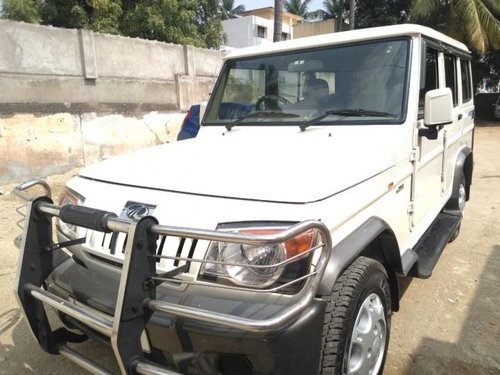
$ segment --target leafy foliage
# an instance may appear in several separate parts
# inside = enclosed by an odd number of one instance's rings
[[[31,23],[39,23],[40,19],[38,5],[35,0],[5,0],[3,7],[2,14],[3,18],[5,18],[16,21],[21,21]]]
[[[498,0],[416,0],[412,8],[411,13],[412,20],[439,30],[459,40],[463,41],[482,55],[489,49],[500,49],[500,6]]]
[[[238,14],[244,12],[245,10],[245,6],[243,5],[239,5],[235,7],[235,1],[233,0],[222,0],[222,19],[224,20],[237,17]]]
[[[70,28],[84,28],[96,31],[162,41],[181,44],[189,44],[201,47],[216,48],[223,44],[224,40],[221,21],[221,5],[218,0],[66,0],[6,0],[1,17],[28,22],[47,24],[59,27]]]
[[[489,89],[495,88],[499,84],[500,74],[500,50],[491,50],[482,56],[473,52],[472,57],[473,82],[476,92],[483,85]]]
[[[309,16],[308,8],[311,1],[312,0],[288,0],[284,2],[284,7],[287,12],[295,14],[304,18],[308,18]]]
[[[408,18],[411,6],[412,0],[370,0],[369,2],[363,1],[358,2],[356,13],[356,28],[364,28],[398,24],[405,23]]]

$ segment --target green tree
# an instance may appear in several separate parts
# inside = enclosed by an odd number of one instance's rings
[[[362,1],[358,2],[356,13],[356,22],[357,28],[364,28],[389,25],[401,24],[407,21],[411,6],[412,0],[372,0],[368,1]]]
[[[240,13],[244,12],[245,10],[245,6],[243,5],[239,5],[235,7],[235,1],[233,0],[222,0],[222,19],[224,20],[232,18],[234,18]]]
[[[40,5],[40,12],[43,24],[49,24],[57,27],[70,28],[89,28],[89,23],[93,8],[83,0],[80,1],[76,0],[45,0]]]
[[[482,55],[489,49],[500,49],[500,2],[494,0],[416,0],[411,10],[411,17],[413,21],[435,28],[455,38],[463,41]]]
[[[197,31],[195,39],[203,41],[200,45],[201,47],[216,48],[220,47],[225,41],[221,19],[222,8],[218,0],[201,0],[197,1],[194,1],[196,17],[196,27]]]
[[[121,31],[124,35],[179,44],[188,44],[200,47],[216,48],[223,44],[223,37],[219,3],[215,0],[203,0],[199,1],[189,0],[180,1],[176,0],[140,0],[135,2],[124,3],[124,14],[121,25]]]
[[[118,34],[120,19],[122,12],[120,0],[45,0],[40,3],[40,12],[43,24],[48,24],[59,27],[72,28],[85,28],[100,32]]]
[[[92,29],[99,32],[115,34],[119,34],[120,18],[122,14],[121,2],[118,0],[93,0],[93,11],[90,18],[91,20],[90,24]]]
[[[472,53],[472,62],[473,78],[475,90],[477,93],[478,88],[484,84],[488,89],[495,88],[499,84],[500,76],[500,50],[491,50],[481,56],[475,52]]]
[[[217,48],[224,43],[224,37],[221,20],[222,8],[220,0],[69,0],[6,0],[2,13],[2,17],[14,20],[36,23],[41,23],[64,28],[82,28],[102,32],[156,40],[180,44],[190,44],[200,47]]]
[[[172,0],[139,0],[126,13],[123,18],[121,26],[121,30],[124,35],[146,39],[163,41],[180,44],[193,44],[196,33],[196,28],[193,21],[196,17],[195,12],[187,7],[181,6],[178,1]]]
[[[21,21],[31,23],[39,23],[40,19],[40,16],[37,2],[34,0],[5,0],[3,6],[1,15],[3,19],[4,18],[16,21]]]
[[[311,1],[312,0],[288,0],[284,2],[284,6],[287,12],[295,14],[304,18],[309,18],[308,6]]]

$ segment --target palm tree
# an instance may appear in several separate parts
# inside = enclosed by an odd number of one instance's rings
[[[243,5],[239,5],[235,7],[234,0],[222,0],[222,18],[223,20],[232,18],[236,18],[238,14],[245,11],[245,6]]]
[[[410,14],[411,20],[415,21],[422,24],[433,27],[457,39],[464,41],[472,48],[483,54],[489,49],[500,49],[500,3],[496,0],[416,0]]]
[[[324,14],[323,19],[336,19],[335,26],[335,32],[342,31],[343,21],[345,14],[345,0],[324,0],[323,3],[324,10]]]
[[[355,9],[356,7],[355,0],[349,0],[349,28],[350,30],[354,30],[355,22]]]
[[[274,29],[273,42],[277,42],[281,41],[282,31],[283,15],[283,11],[284,1],[282,0],[275,0],[274,5]]]
[[[309,16],[308,7],[311,0],[287,0],[284,4],[286,11],[295,14],[304,18],[308,18]]]

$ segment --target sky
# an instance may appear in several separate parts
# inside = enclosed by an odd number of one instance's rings
[[[260,8],[274,6],[274,0],[236,0],[235,5],[243,4],[247,10],[255,9]],[[309,5],[308,10],[312,11],[323,8],[323,0],[312,0]]]

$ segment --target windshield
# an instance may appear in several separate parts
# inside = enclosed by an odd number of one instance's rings
[[[257,56],[240,60],[230,60],[225,63],[220,78],[211,98],[204,121],[205,125],[224,125],[229,128],[233,126],[286,124],[285,125],[307,124],[364,123],[401,123],[405,118],[404,103],[408,61],[409,39],[379,41],[362,44],[322,47],[322,48],[288,52],[272,55]]]

